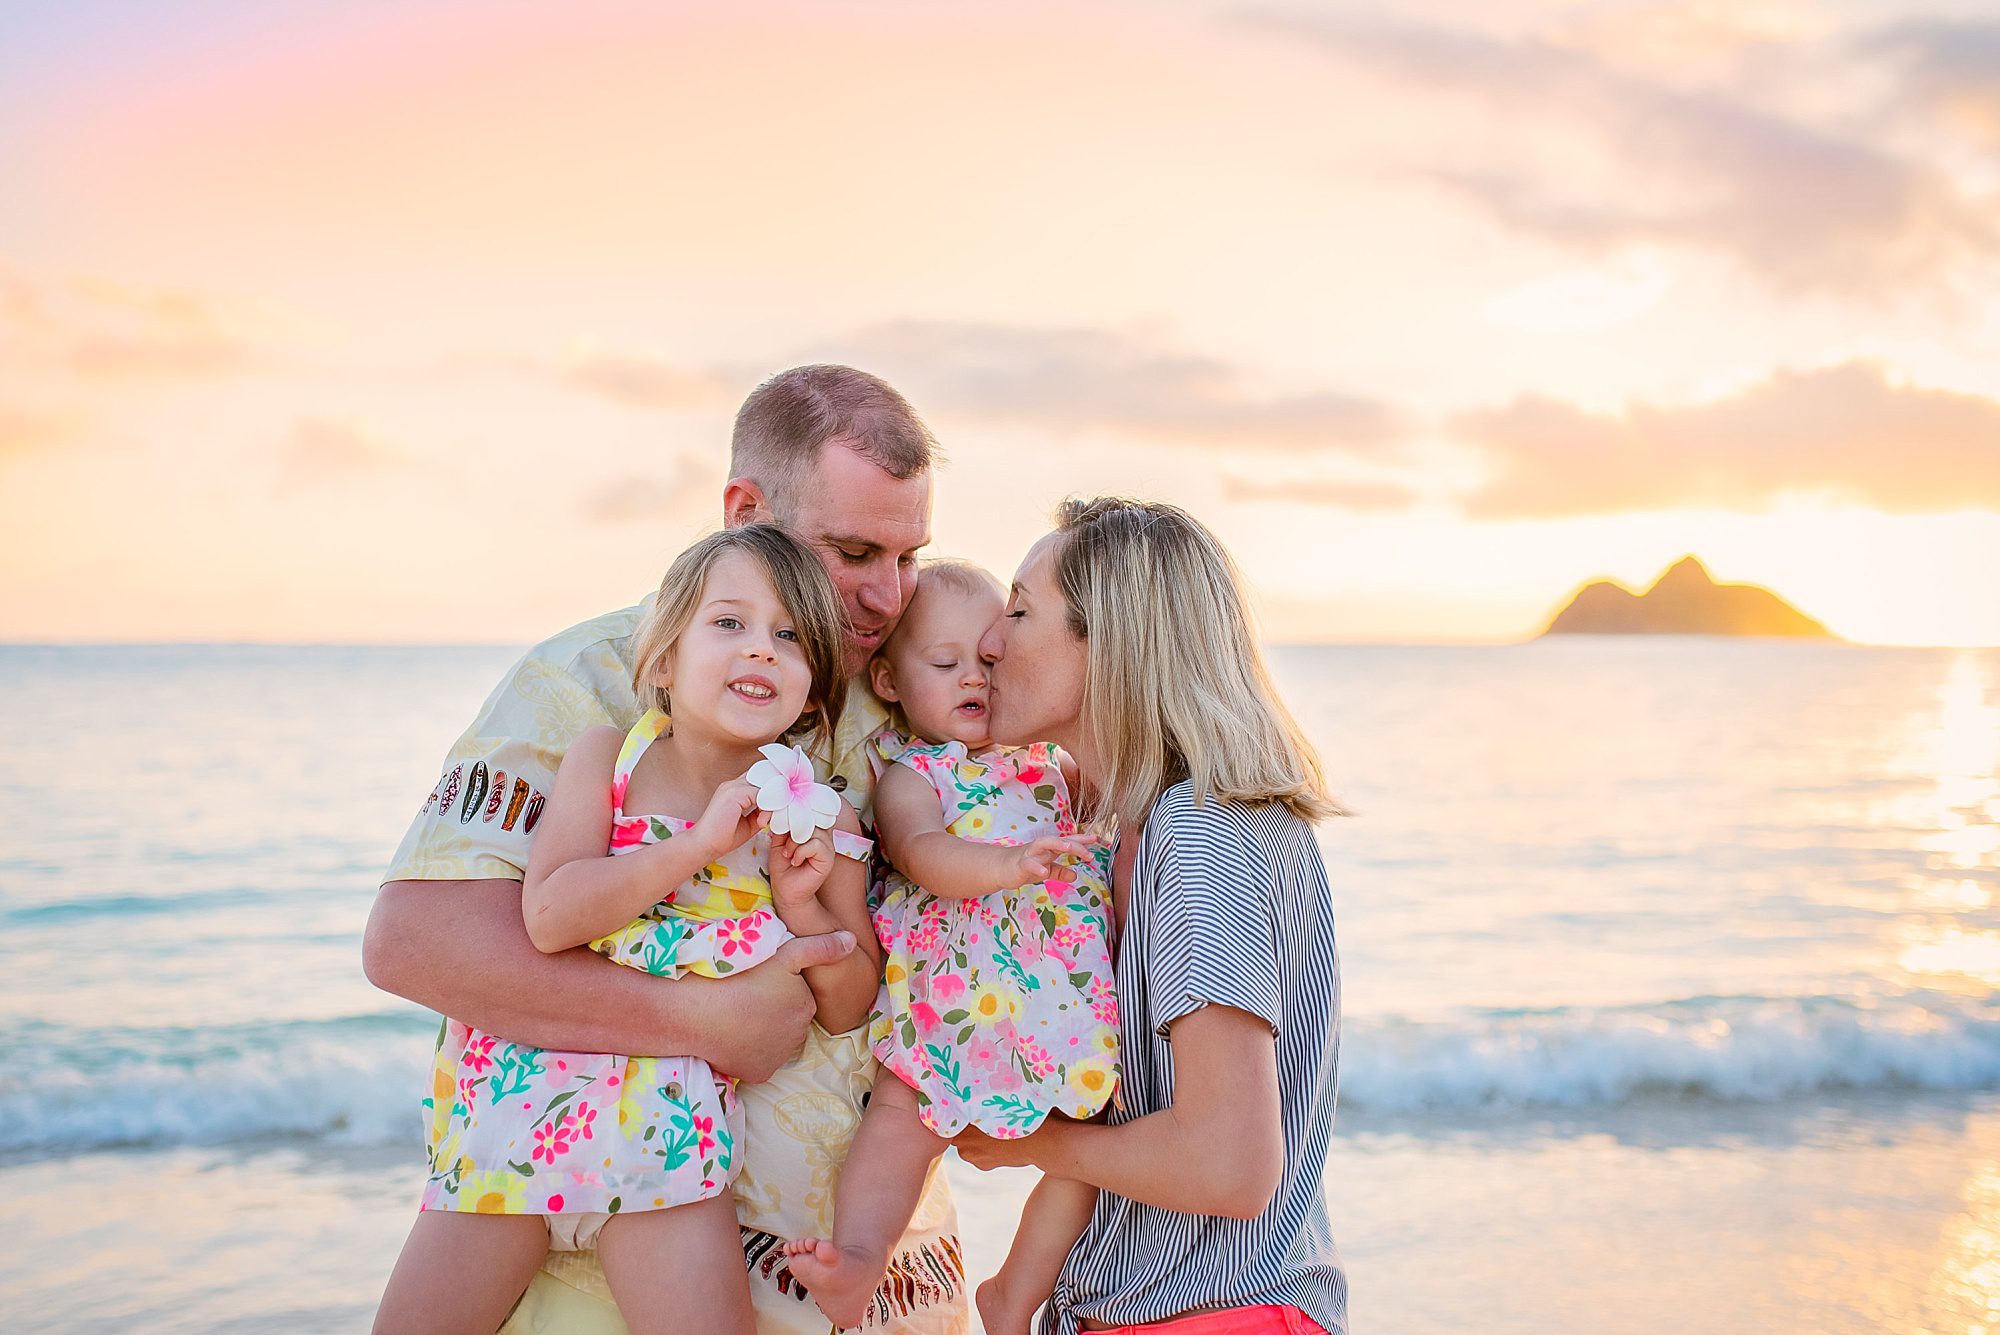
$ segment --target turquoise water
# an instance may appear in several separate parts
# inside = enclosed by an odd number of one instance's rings
[[[1666,1221],[1697,1209],[1720,1238],[1769,1237],[1744,1171],[1885,1157],[1871,1229],[1913,1228],[1902,1281],[1911,1329],[1973,1329],[1977,1301],[1923,1297],[1951,1237],[2000,1235],[1994,1132],[2000,1067],[2000,654],[1740,641],[1575,639],[1481,648],[1326,647],[1277,650],[1278,677],[1356,814],[1323,831],[1340,917],[1348,1012],[1335,1216],[1364,1330],[1443,1330],[1479,1289],[1490,1329],[1568,1328],[1546,1284],[1521,1289],[1518,1311],[1489,1305],[1535,1265],[1507,1239],[1539,1209],[1580,1248],[1605,1247],[1603,1229],[1556,1217],[1579,1202],[1622,1218],[1623,1182]],[[435,1019],[370,988],[358,970],[359,936],[379,869],[434,780],[437,760],[513,653],[502,648],[0,647],[0,998],[8,1054],[0,1075],[0,1216],[36,1239],[0,1262],[0,1287],[25,1329],[148,1323],[186,1329],[362,1326],[416,1188],[418,1078]],[[1896,1322],[1858,1301],[1791,1321],[1770,1270],[1745,1272],[1713,1329],[1892,1329]],[[1000,1246],[1022,1183],[961,1175],[975,1257]],[[38,1221],[82,1183],[94,1184],[76,1235]],[[178,1184],[201,1200],[170,1243],[157,1228]],[[320,1287],[248,1281],[240,1264],[325,1277]],[[1689,1160],[1711,1166],[1662,1198],[1654,1177]],[[1461,1251],[1443,1282],[1432,1263],[1451,1237]],[[259,1259],[219,1267],[252,1231]]]

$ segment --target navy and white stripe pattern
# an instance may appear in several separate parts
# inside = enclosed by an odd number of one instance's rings
[[[1322,1175],[1334,1118],[1339,1054],[1340,983],[1330,890],[1312,827],[1279,804],[1196,803],[1186,782],[1157,799],[1142,831],[1116,969],[1122,1028],[1122,1105],[1109,1118],[1115,1124],[1163,1109],[1173,1100],[1169,1025],[1206,1004],[1228,1005],[1256,1014],[1273,1025],[1287,1163],[1279,1189],[1265,1212],[1251,1221],[1181,1214],[1102,1192],[1089,1227],[1069,1256],[1042,1324],[1043,1335],[1073,1335],[1082,1317],[1115,1326],[1160,1321],[1196,1310],[1274,1304],[1294,1305],[1335,1335],[1345,1334],[1347,1284],[1327,1217]]]

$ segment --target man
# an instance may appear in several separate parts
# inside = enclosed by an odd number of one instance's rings
[[[741,1081],[748,1129],[736,1197],[759,1332],[827,1332],[828,1323],[783,1265],[782,1237],[829,1235],[835,1183],[873,1073],[864,1030],[830,1037],[812,1026],[813,998],[799,971],[838,958],[854,945],[845,933],[793,940],[768,964],[722,979],[659,979],[580,950],[545,956],[531,945],[521,919],[520,881],[544,798],[569,742],[590,725],[630,726],[639,716],[631,682],[630,640],[643,604],[572,627],[531,650],[497,687],[446,760],[443,774],[397,853],[367,924],[363,963],[374,984],[504,1038],[556,1050],[698,1056]],[[822,365],[785,371],[754,390],[737,416],[722,509],[727,526],[775,521],[815,549],[838,587],[851,623],[849,696],[838,735],[817,762],[867,821],[872,813],[873,775],[866,742],[887,716],[865,686],[865,662],[894,627],[915,588],[916,552],[928,542],[934,438],[905,400],[880,379],[846,367]],[[911,1335],[965,1330],[963,1270],[949,1194],[936,1172],[868,1320]],[[593,1253],[556,1251],[505,1328],[508,1332],[621,1329]],[[446,1096],[458,1053],[439,1051]]]

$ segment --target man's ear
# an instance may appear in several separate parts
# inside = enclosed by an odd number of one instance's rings
[[[879,655],[870,660],[869,669],[871,688],[878,698],[888,702],[896,702],[900,699],[895,689],[893,669],[887,660]]]
[[[735,528],[758,523],[776,523],[776,517],[761,486],[750,478],[733,478],[726,483],[723,494],[724,527]]]

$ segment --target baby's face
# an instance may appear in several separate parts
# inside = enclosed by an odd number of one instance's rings
[[[992,745],[988,725],[990,677],[978,653],[978,642],[1003,609],[1004,601],[997,590],[982,587],[969,593],[939,580],[921,584],[895,633],[871,667],[871,681],[879,697],[900,703],[912,727],[922,738],[933,742],[960,741],[975,753]]]

